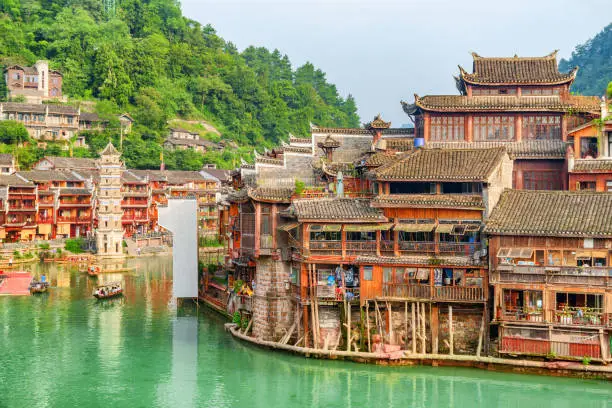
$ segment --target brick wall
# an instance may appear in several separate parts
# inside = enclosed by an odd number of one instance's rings
[[[482,306],[476,306],[472,307],[466,306],[460,307],[453,307],[454,351],[455,354],[470,354],[475,355],[477,350],[478,339],[482,318]],[[444,340],[449,341],[449,332],[448,307],[441,305],[439,319],[439,352],[442,354],[448,353],[449,349]]]
[[[290,292],[286,287],[286,283],[289,279],[290,273],[290,267],[288,263],[273,260],[269,257],[262,257],[257,260],[255,279],[256,285],[255,285],[253,309],[253,333],[255,337],[270,340],[279,340],[293,323],[296,307]]]

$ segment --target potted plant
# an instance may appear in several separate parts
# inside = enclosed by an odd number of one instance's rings
[[[569,325],[573,324],[573,320],[571,311],[568,306],[564,306],[563,310],[559,313],[560,324],[564,324]]]
[[[542,313],[541,309],[535,308],[529,308],[527,312],[528,316],[528,320],[534,322],[542,322]]]

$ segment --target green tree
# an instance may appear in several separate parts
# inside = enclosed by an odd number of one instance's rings
[[[25,142],[29,141],[30,137],[27,130],[23,124],[13,120],[5,120],[0,122],[0,142],[8,144],[21,144]]]

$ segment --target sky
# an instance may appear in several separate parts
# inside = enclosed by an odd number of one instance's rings
[[[569,58],[574,47],[590,39],[611,22],[609,0],[515,0],[502,2],[494,0],[275,0],[181,0],[184,15],[203,24],[211,24],[226,41],[231,41],[241,50],[251,45],[275,49],[289,56],[294,68],[309,61],[326,73],[328,81],[335,84],[342,97],[352,94],[356,100],[362,122],[368,122],[378,113],[395,128],[410,122],[401,109],[400,100],[412,102],[415,94],[457,94],[453,77],[458,73],[458,64],[471,72],[473,51],[482,56],[542,56],[559,49],[559,58]]]

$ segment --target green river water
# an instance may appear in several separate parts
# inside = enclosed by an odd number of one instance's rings
[[[134,258],[129,264],[139,267],[136,272],[104,277],[123,281],[126,295],[122,300],[98,302],[91,295],[96,280],[66,266],[46,265],[32,266],[33,272],[46,274],[54,287],[47,294],[23,297],[0,297],[0,407],[352,407],[499,407],[612,408],[612,383],[496,373],[470,369],[415,367],[390,368],[331,361],[313,360],[259,349],[239,343],[223,330],[223,320],[217,315],[202,308],[186,307],[178,310],[171,296],[171,258]]]

